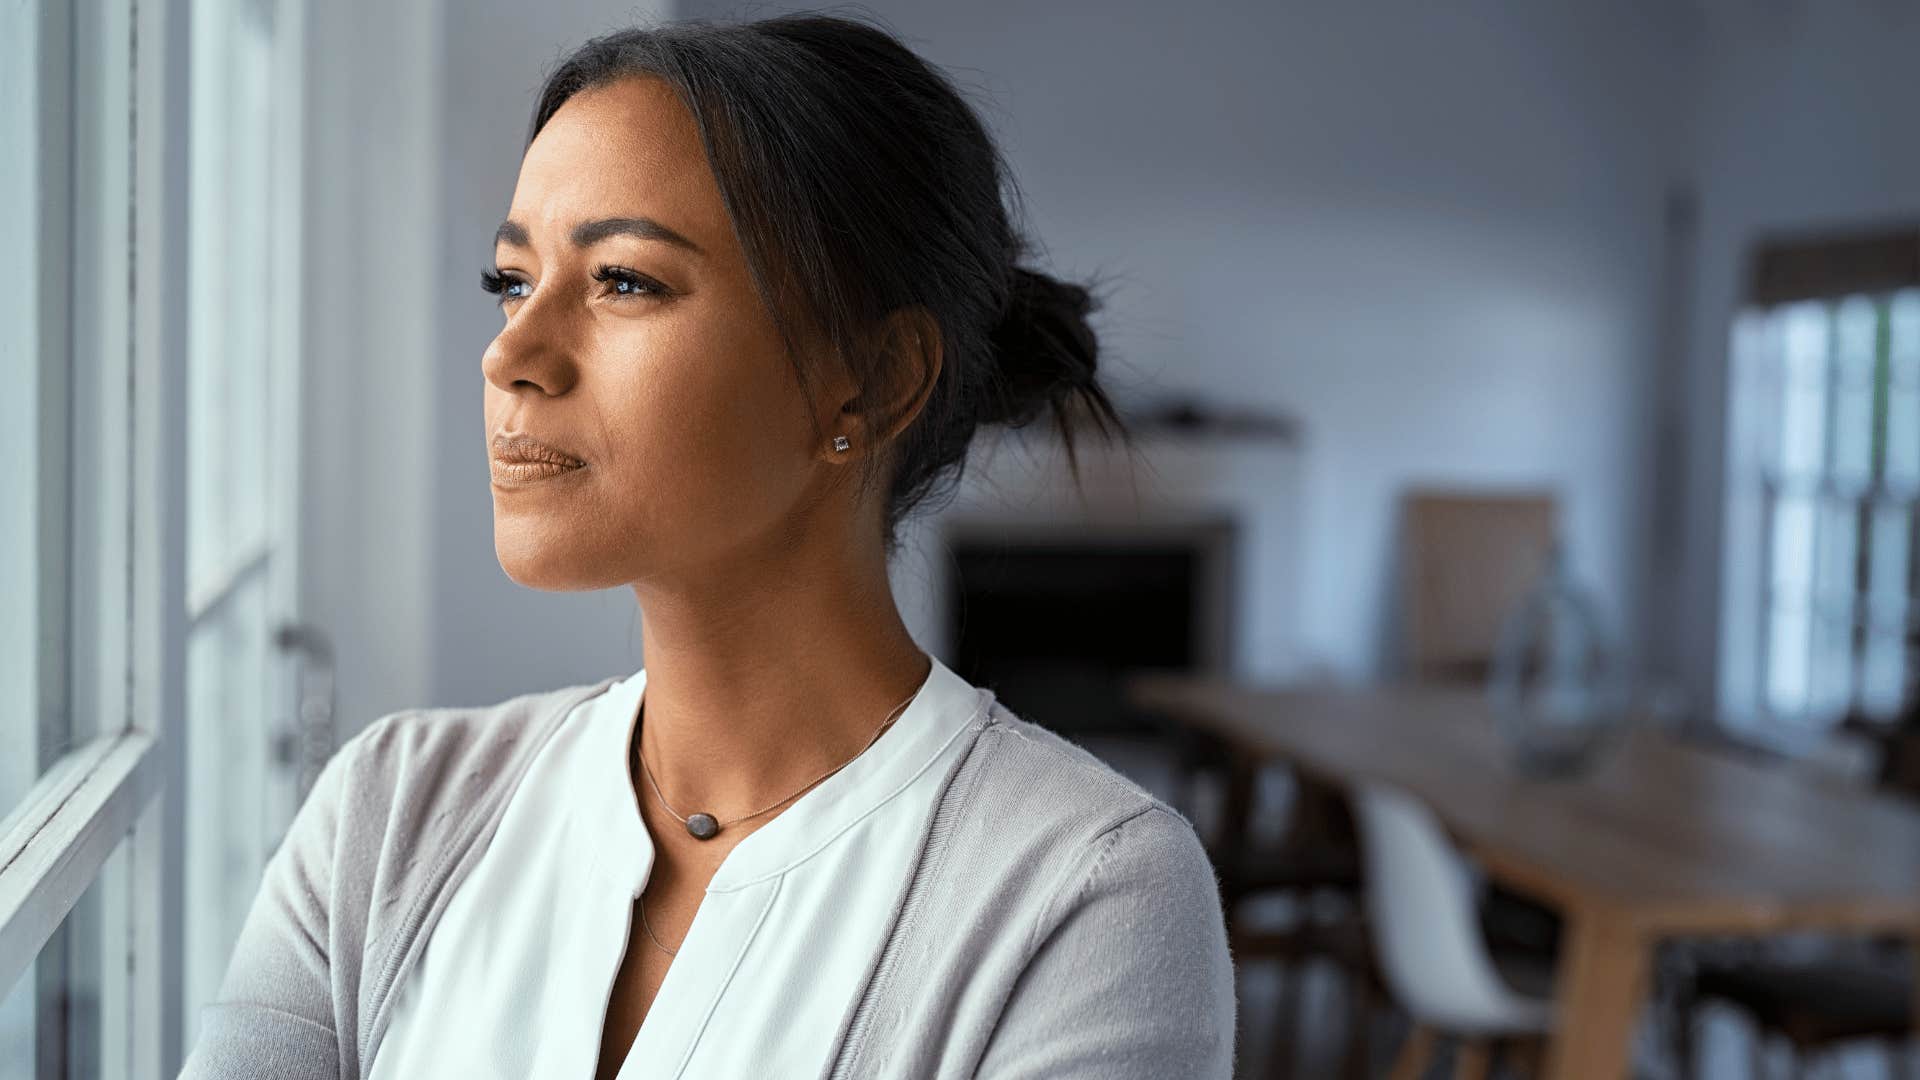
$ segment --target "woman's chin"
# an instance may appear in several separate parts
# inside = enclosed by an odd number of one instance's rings
[[[496,526],[496,556],[502,569],[513,583],[526,587],[546,591],[581,591],[607,587],[590,568],[580,565],[578,544],[570,546],[527,534],[525,530],[504,528]]]

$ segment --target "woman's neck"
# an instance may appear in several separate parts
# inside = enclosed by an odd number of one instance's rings
[[[880,584],[799,587],[774,593],[745,590],[696,598],[640,592],[645,676],[640,743],[653,782],[678,814],[709,813],[725,823],[788,797],[861,753],[897,706],[920,688],[930,672],[930,661],[904,626],[882,573]],[[641,800],[658,799],[636,765],[630,762]]]

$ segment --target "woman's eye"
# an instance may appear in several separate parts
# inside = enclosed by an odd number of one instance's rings
[[[665,296],[671,291],[655,280],[626,268],[608,265],[599,267],[592,276],[595,280],[606,284],[610,293],[622,296]]]
[[[518,277],[491,269],[484,269],[481,276],[481,287],[498,298],[498,302],[502,304],[511,299],[524,299],[531,287],[530,283]]]
[[[608,293],[622,297],[666,296],[672,291],[654,279],[625,268],[616,266],[600,266],[592,275],[593,279],[604,284]],[[515,273],[487,268],[481,272],[481,285],[483,289],[497,297],[500,306],[512,300],[525,299],[530,293],[534,284]]]

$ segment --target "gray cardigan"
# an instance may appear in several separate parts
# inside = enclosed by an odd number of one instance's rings
[[[1083,749],[993,703],[970,728],[971,744],[952,767],[876,963],[838,1031],[832,1065],[815,1080],[910,1078],[1005,1080],[1230,1080],[1234,1058],[1235,986],[1215,873],[1188,819]],[[270,1076],[287,1080],[360,1080],[376,1052],[390,1015],[391,992],[419,957],[448,899],[479,858],[531,759],[574,705],[607,689],[612,679],[478,707],[390,713],[351,739],[330,760],[266,868],[218,994],[201,1012],[202,1030],[181,1075],[196,1080]]]

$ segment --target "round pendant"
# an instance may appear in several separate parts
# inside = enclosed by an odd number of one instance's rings
[[[696,813],[687,818],[686,825],[689,832],[695,837],[702,840],[709,839],[716,835],[719,830],[719,824],[713,816],[703,813]]]

